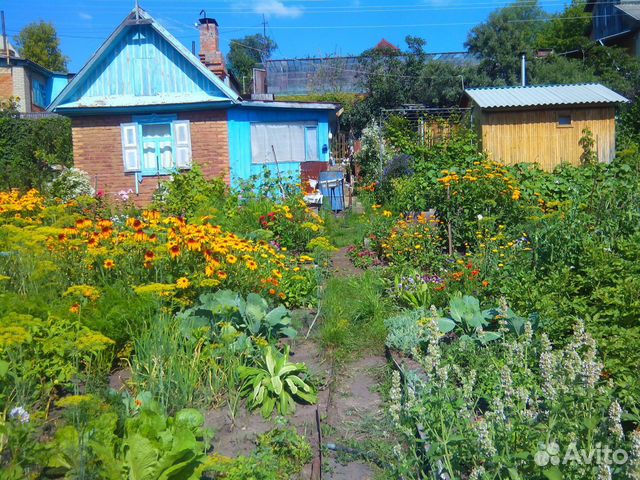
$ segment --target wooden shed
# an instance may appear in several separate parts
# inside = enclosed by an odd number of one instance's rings
[[[611,162],[615,155],[615,105],[628,102],[626,98],[599,84],[581,84],[577,85],[528,86],[466,89],[466,103],[472,108],[473,120],[479,131],[483,149],[492,160],[506,164],[537,163],[546,170],[551,170],[561,163],[579,164],[583,150],[579,142],[587,128],[592,132],[599,162]]]

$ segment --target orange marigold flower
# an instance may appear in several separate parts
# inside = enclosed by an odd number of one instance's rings
[[[276,294],[276,290],[272,288],[272,289],[269,290],[269,294],[271,295],[275,295]]]
[[[282,292],[280,293],[278,294],[280,295],[278,295],[280,299],[284,300],[286,297],[286,295]]]
[[[108,270],[112,270],[115,266],[115,261],[111,259],[106,259],[103,264],[103,267]]]
[[[92,237],[87,242],[87,246],[90,248],[96,247],[98,244],[98,242],[96,238]]]
[[[489,286],[489,282],[486,280],[485,279],[482,283],[482,286],[485,287]]]
[[[69,308],[69,312],[74,314],[78,314],[80,311],[80,304],[76,303]]]

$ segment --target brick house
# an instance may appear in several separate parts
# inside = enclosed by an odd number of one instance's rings
[[[8,40],[5,47],[4,40],[0,35],[0,99],[6,100],[11,97],[18,98],[17,106],[20,113],[35,113],[44,112],[53,99],[61,92],[68,82],[69,74],[51,71],[34,62],[21,58]]]
[[[197,58],[144,10],[137,6],[124,20],[54,101],[48,110],[71,117],[75,166],[89,173],[97,190],[109,195],[130,190],[138,203],[147,203],[157,186],[175,172],[189,169],[196,163],[208,177],[222,177],[230,183],[258,174],[265,168],[298,175],[303,164],[321,162],[326,165],[329,159],[329,127],[335,116],[336,105],[330,104],[243,101],[234,89],[219,48],[218,24],[214,19],[199,19],[200,53]]]

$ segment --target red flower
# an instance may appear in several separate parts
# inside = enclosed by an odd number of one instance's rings
[[[472,276],[475,277],[479,275],[480,273],[480,271],[478,270],[473,270],[471,273]]]

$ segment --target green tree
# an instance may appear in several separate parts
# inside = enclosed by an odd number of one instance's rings
[[[31,23],[24,27],[21,31],[15,38],[19,53],[21,57],[32,61],[44,67],[54,71],[66,72],[68,59],[62,52],[60,48],[60,42],[55,28],[52,23],[42,21]]]
[[[425,63],[420,70],[417,78],[413,85],[411,97],[414,102],[433,107],[451,107],[459,105],[464,92],[463,88],[478,87],[484,87],[492,85],[492,80],[478,70],[477,65],[462,65],[436,60]]]
[[[506,85],[518,84],[520,80],[520,53],[526,53],[531,58],[544,21],[548,18],[547,14],[540,8],[536,1],[524,0],[518,0],[513,4],[497,10],[491,14],[488,20],[472,29],[465,44],[469,51],[479,56],[481,61],[479,67],[482,72],[499,83]]]
[[[627,97],[634,101],[640,94],[640,59],[629,54],[627,50],[621,47],[609,47],[600,45],[596,45],[587,51],[585,62],[594,71],[600,82],[617,92]]]
[[[570,5],[566,6],[563,12],[553,15],[548,22],[544,23],[539,33],[537,40],[537,47],[541,49],[551,49],[558,53],[572,52],[577,50],[584,51],[592,42],[589,36],[591,28],[592,19],[591,14],[585,11],[585,6],[586,2],[583,0],[573,0]]]
[[[244,90],[249,90],[253,77],[253,68],[270,58],[273,52],[277,49],[277,45],[274,40],[261,34],[254,34],[243,38],[230,40],[230,50],[227,56],[228,67],[242,85],[244,85]]]
[[[583,60],[574,59],[556,55],[551,55],[550,57],[544,58],[537,58],[529,62],[530,79],[530,83],[536,85],[559,84],[572,84],[598,82],[599,78],[597,77],[593,68]]]

